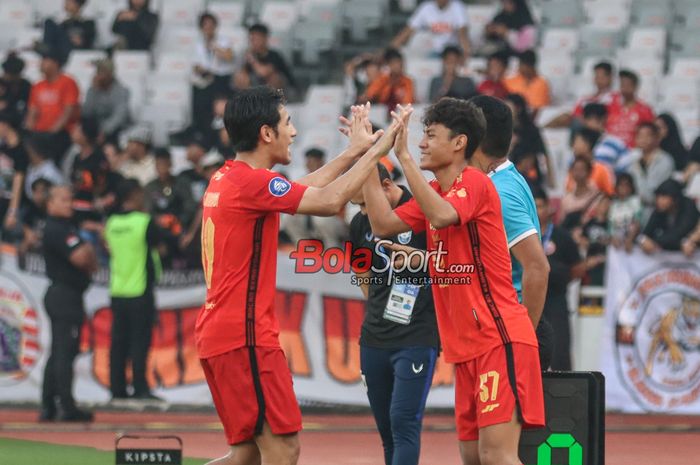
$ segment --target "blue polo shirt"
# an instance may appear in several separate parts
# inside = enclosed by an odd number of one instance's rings
[[[500,198],[502,209],[502,215],[509,249],[531,235],[536,234],[541,238],[541,232],[535,202],[529,186],[521,174],[517,170],[512,162],[506,161],[489,175],[496,188]],[[522,284],[523,266],[511,255],[513,284],[517,292],[519,300],[522,303]]]

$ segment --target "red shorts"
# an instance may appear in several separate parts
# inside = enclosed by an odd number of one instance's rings
[[[283,351],[279,348],[256,347],[254,348],[244,347],[216,356],[200,360],[208,383],[217,412],[222,423],[229,444],[232,445],[252,440],[254,436],[261,433],[263,424],[266,421],[274,434],[286,434],[298,432],[302,429],[301,413],[294,393],[292,377]]]
[[[517,405],[520,420],[524,428],[543,427],[545,422],[542,378],[537,347],[519,343],[511,343],[512,351],[508,351],[505,346],[499,346],[472,360],[456,364],[455,403],[456,424],[460,441],[470,441],[479,439],[479,429],[492,425],[510,422]],[[514,384],[518,389],[513,389]]]

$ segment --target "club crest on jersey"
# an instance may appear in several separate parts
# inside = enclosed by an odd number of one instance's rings
[[[276,177],[271,179],[268,186],[269,191],[273,196],[277,197],[281,197],[287,194],[290,190],[291,186],[290,182],[285,179],[281,177]]]
[[[397,239],[400,244],[404,245],[408,244],[411,240],[412,236],[412,231],[409,231],[402,233],[397,236]]]

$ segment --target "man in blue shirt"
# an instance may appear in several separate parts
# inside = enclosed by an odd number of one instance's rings
[[[513,122],[511,110],[503,101],[490,96],[478,96],[469,100],[483,111],[487,124],[486,136],[470,161],[472,166],[488,174],[497,189],[501,202],[503,220],[511,256],[513,283],[520,301],[527,309],[538,336],[542,369],[547,369],[551,358],[551,326],[541,320],[546,295],[549,270],[549,264],[541,243],[541,232],[535,202],[528,184],[507,157],[513,132]]]

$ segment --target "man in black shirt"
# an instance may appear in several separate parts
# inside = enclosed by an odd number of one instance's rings
[[[367,300],[365,316],[361,331],[361,365],[369,400],[383,444],[386,465],[417,465],[420,453],[420,435],[426,399],[431,385],[439,346],[439,341],[433,300],[426,270],[414,273],[406,271],[391,273],[392,267],[401,265],[387,262],[392,250],[378,250],[360,191],[351,202],[360,205],[361,211],[351,220],[350,233],[353,249],[367,248],[372,250],[372,269],[385,272],[371,271],[356,274],[355,283],[360,283]],[[412,197],[407,188],[394,184],[385,166],[379,164],[379,176],[386,195],[393,208],[406,202]],[[400,248],[426,250],[426,238],[424,233],[414,234],[407,232],[390,239]]]
[[[47,205],[48,216],[44,233],[44,254],[47,275],[51,282],[44,299],[45,308],[51,321],[52,333],[51,351],[44,373],[40,421],[92,421],[93,417],[92,413],[78,409],[72,396],[73,362],[79,351],[79,338],[84,316],[83,294],[91,280],[90,275],[98,268],[94,248],[88,243],[83,242],[71,221],[72,213],[72,194],[69,188],[63,185],[51,188]]]
[[[23,186],[29,162],[22,140],[21,134],[17,129],[12,113],[3,109],[0,113],[0,218],[6,231],[12,231],[17,227],[20,204],[23,194]]]
[[[536,187],[532,189],[542,232],[543,247],[550,265],[549,280],[543,314],[553,327],[553,349],[550,367],[556,371],[568,371],[572,370],[569,314],[567,295],[568,284],[575,278],[584,275],[585,269],[577,245],[567,230],[554,225],[551,219],[551,210],[547,196],[543,189]]]
[[[249,29],[249,47],[246,56],[245,67],[236,79],[236,87],[240,87],[240,82],[247,82],[249,86],[268,85],[272,87],[285,89],[285,94],[296,88],[296,81],[284,57],[278,51],[269,49],[269,29],[264,24],[254,24]]]
[[[9,52],[2,66],[3,74],[0,78],[0,110],[9,112],[11,122],[18,127],[24,120],[32,84],[26,79],[21,76],[25,65],[24,61],[14,52]]]
[[[81,12],[87,0],[65,0],[64,7],[67,17],[60,25],[61,28],[67,36],[72,48],[81,50],[92,49],[96,35],[96,28],[93,20],[83,18]]]
[[[694,201],[684,196],[682,185],[677,181],[670,179],[663,182],[655,191],[655,208],[639,239],[639,243],[644,253],[651,254],[661,250],[677,251],[681,250],[681,241],[696,228],[700,215]]]

